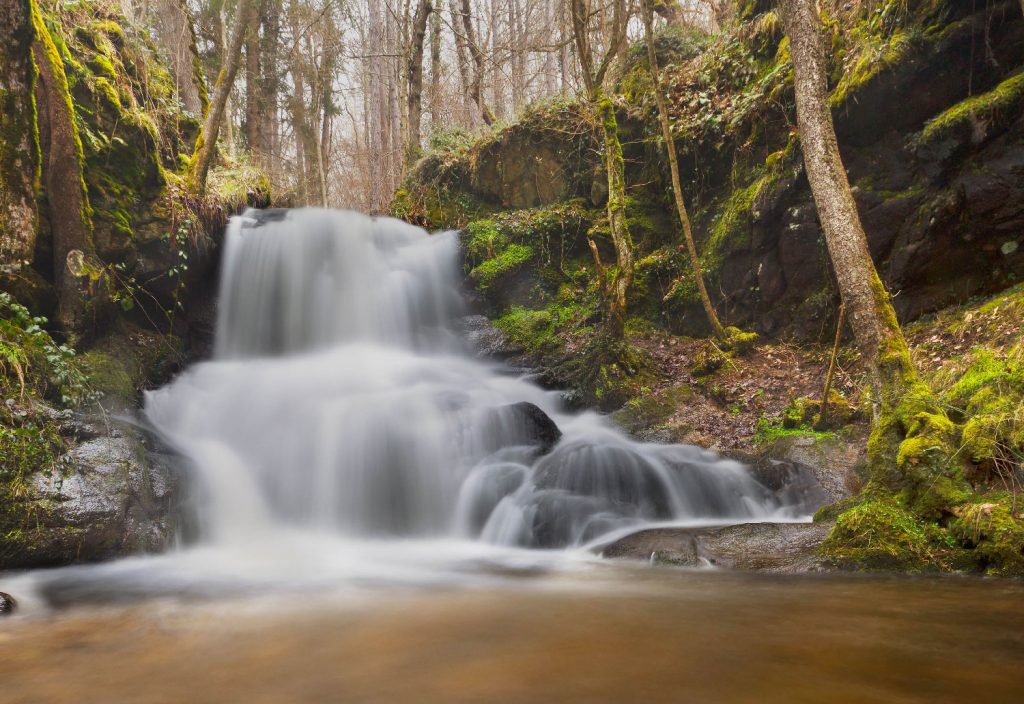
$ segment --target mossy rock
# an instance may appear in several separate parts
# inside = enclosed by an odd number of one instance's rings
[[[954,511],[956,518],[950,526],[950,532],[967,547],[971,550],[980,567],[990,574],[1024,576],[1024,508],[1017,506],[1016,514],[1012,509],[1020,500],[1004,496],[990,501],[980,501],[959,506]]]
[[[833,529],[821,548],[823,556],[838,567],[872,571],[889,570],[916,572],[939,570],[945,559],[943,555],[952,549],[951,540],[934,525],[922,520],[891,498],[877,497],[863,500],[839,514]],[[823,520],[838,511],[839,506],[821,515]]]
[[[693,362],[690,367],[690,371],[694,376],[701,377],[709,376],[715,373],[723,367],[728,361],[728,355],[716,346],[712,344],[708,344],[696,354]]]

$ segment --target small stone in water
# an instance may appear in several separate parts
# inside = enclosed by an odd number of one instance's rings
[[[0,591],[0,616],[11,614],[17,609],[17,601],[10,595]]]

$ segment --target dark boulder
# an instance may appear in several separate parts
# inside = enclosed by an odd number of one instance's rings
[[[14,612],[17,608],[17,602],[11,595],[0,591],[0,616],[8,615]]]
[[[547,453],[555,446],[562,436],[562,432],[555,423],[544,411],[534,404],[529,402],[520,402],[500,407],[496,410],[503,424],[509,440],[522,444],[538,445],[542,453]]]

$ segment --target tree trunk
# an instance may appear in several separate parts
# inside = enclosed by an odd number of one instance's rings
[[[40,169],[39,139],[34,93],[38,71],[31,52],[35,37],[31,0],[0,0],[0,134],[4,135],[0,142],[0,265],[16,268],[32,260],[38,226],[38,215],[36,207],[36,192]]]
[[[92,237],[92,213],[83,177],[83,152],[63,62],[34,2],[32,8],[36,37],[33,47],[33,54],[39,73],[36,88],[40,143],[46,156],[42,163],[42,173],[52,238],[54,277],[58,298],[57,321],[66,332],[73,334],[85,328],[85,292],[80,285],[84,265],[94,260],[95,252]]]
[[[916,381],[916,374],[890,298],[875,269],[840,154],[828,100],[827,81],[828,70],[825,40],[815,0],[782,0],[779,5],[791,48],[799,132],[805,167],[842,297],[856,342],[868,368],[876,410],[895,405]]]
[[[684,24],[685,16],[682,8],[677,0],[649,0],[651,9],[666,20],[671,25],[676,26],[680,26]]]
[[[628,292],[633,280],[632,241],[625,215],[626,191],[624,163],[615,107],[611,99],[605,92],[603,82],[611,62],[625,41],[627,16],[624,0],[615,0],[613,7],[612,33],[605,54],[595,66],[589,24],[592,15],[588,0],[571,0],[570,13],[577,56],[588,98],[595,110],[598,124],[597,129],[602,144],[608,188],[607,214],[610,234],[616,254],[616,269],[610,282],[602,280],[605,291],[606,307],[605,332],[611,338],[621,340],[624,336]]]
[[[431,77],[429,99],[431,117],[430,122],[431,131],[436,130],[441,121],[440,115],[441,105],[441,82],[440,84],[442,66],[441,57],[441,15],[440,10],[435,10],[431,16],[430,25],[430,51]]]
[[[468,47],[473,64],[472,78],[469,87],[470,93],[479,110],[483,122],[487,125],[492,125],[495,121],[494,114],[488,106],[483,94],[484,57],[475,32],[473,25],[470,7],[470,0],[461,0],[461,18],[465,34],[465,42]]]
[[[628,291],[632,284],[634,274],[631,236],[625,216],[625,206],[626,200],[624,162],[615,109],[612,99],[601,90],[595,100],[601,125],[608,190],[607,210],[610,233],[616,254],[617,268],[612,279],[608,284],[608,315],[605,326],[607,334],[620,340],[624,335]]]
[[[259,33],[262,12],[254,11],[249,14],[249,25],[245,43],[246,69],[245,85],[246,89],[245,122],[245,136],[248,147],[257,164],[264,164],[266,159],[264,140],[262,132],[263,123],[262,112],[267,109],[262,89],[264,84],[261,73],[261,39]]]
[[[407,156],[410,161],[421,151],[421,123],[424,41],[426,33],[428,18],[432,11],[431,0],[420,0],[413,20],[410,56],[408,70],[408,92],[407,101],[408,123],[408,139]]]
[[[279,140],[279,98],[281,88],[279,58],[281,15],[281,0],[264,0],[262,15],[263,37],[260,51],[262,66],[260,92],[264,100],[259,116],[261,123],[260,131],[265,154],[264,166],[268,171],[275,186],[279,178],[280,151]]]
[[[384,125],[386,100],[384,83],[386,79],[382,54],[385,40],[382,15],[379,0],[369,0],[369,9],[368,44],[365,52],[370,54],[369,64],[369,89],[367,93],[368,103],[365,108],[369,116],[369,130],[368,139],[370,167],[370,195],[371,213],[380,213],[384,199],[385,162],[385,134]]]
[[[458,8],[456,0],[449,0],[449,8],[455,41],[456,55],[456,61],[459,73],[463,110],[468,119],[469,125],[474,126],[477,122],[478,117],[472,108],[473,100],[471,93],[472,80],[470,74],[467,56],[468,51],[464,34],[458,28],[461,22],[461,13]]]
[[[208,107],[208,98],[205,81],[199,59],[192,17],[185,0],[157,0],[150,6],[148,23],[152,26],[156,43],[169,59],[171,74],[175,84],[175,92],[185,109],[197,118],[202,119]]]
[[[685,204],[682,189],[677,156],[666,104],[661,92],[660,76],[653,35],[653,19],[651,10],[652,0],[641,0],[650,74],[659,116],[659,120],[668,157],[673,192],[677,213],[682,226],[685,242],[703,306],[714,335],[721,340],[726,340],[727,336],[712,303],[705,284],[701,264],[694,241],[691,224]]]
[[[196,143],[188,178],[189,189],[198,194],[204,193],[216,143],[228,100],[241,60],[241,50],[246,31],[249,25],[249,14],[254,11],[256,3],[252,0],[239,0],[236,7],[236,14],[231,36],[215,86],[214,95],[202,129]]]

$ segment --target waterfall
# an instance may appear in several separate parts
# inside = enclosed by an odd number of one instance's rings
[[[146,394],[145,416],[195,467],[200,542],[216,545],[244,541],[275,531],[310,531],[354,538],[457,538],[509,546],[558,548],[584,544],[612,531],[649,522],[687,521],[738,522],[763,519],[785,508],[739,464],[696,447],[636,443],[595,413],[571,414],[560,408],[559,397],[472,355],[455,324],[465,312],[459,286],[457,232],[432,234],[397,220],[337,211],[306,209],[250,212],[232,219],[227,232],[215,354],[166,387]]]

